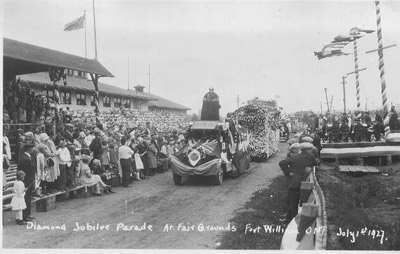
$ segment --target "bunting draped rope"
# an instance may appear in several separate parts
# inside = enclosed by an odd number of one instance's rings
[[[376,9],[377,23],[377,27],[378,47],[379,65],[381,84],[381,94],[382,98],[383,116],[386,116],[388,111],[387,99],[386,90],[385,71],[384,70],[383,49],[382,35],[381,24],[380,1],[375,1]]]

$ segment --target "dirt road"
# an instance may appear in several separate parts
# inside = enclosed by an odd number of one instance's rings
[[[252,163],[250,170],[237,179],[225,178],[222,186],[214,186],[209,179],[187,179],[184,186],[174,186],[171,172],[160,174],[139,182],[134,182],[131,188],[116,188],[116,194],[111,194],[100,197],[93,197],[74,199],[57,203],[56,209],[43,213],[32,212],[36,222],[31,228],[14,225],[14,213],[10,211],[3,213],[5,221],[3,227],[3,248],[121,248],[144,249],[215,249],[220,234],[225,230],[236,230],[233,224],[228,225],[228,220],[233,217],[235,210],[240,209],[251,196],[253,192],[268,186],[270,180],[281,173],[277,163],[284,156],[286,145],[281,143],[281,151],[264,163]],[[48,226],[58,226],[58,229],[39,229],[39,224],[42,228]],[[91,226],[96,230],[88,230],[87,224]],[[241,235],[245,232],[236,232]],[[78,231],[77,222],[80,227]]]

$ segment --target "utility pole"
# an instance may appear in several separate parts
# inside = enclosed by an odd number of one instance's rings
[[[345,82],[346,76],[342,76],[343,92],[343,96],[344,108],[343,112],[346,113],[346,91],[345,87],[346,81]]]
[[[323,115],[322,102],[320,102],[320,105],[321,115]]]
[[[330,112],[329,107],[329,105],[327,93],[327,88],[324,88],[325,90],[326,99],[327,109],[328,114]]]
[[[96,24],[95,11],[95,7],[94,0],[92,0],[93,7],[93,11],[94,25],[94,34],[95,50],[95,58],[97,61],[97,44],[96,29]]]
[[[239,108],[240,100],[240,98],[238,94],[236,99],[237,105],[237,110]]]
[[[129,84],[130,86],[130,81],[129,76],[130,78],[129,72],[130,74],[130,70],[129,65],[130,67],[129,62],[129,55],[128,58],[128,91],[130,89]]]
[[[150,71],[150,63],[148,66],[148,74],[149,78],[148,82],[149,86],[149,93],[151,93],[151,89],[150,91],[151,86],[149,85],[151,85],[150,80],[150,74],[151,76]]]
[[[365,109],[366,112],[368,109],[368,98],[366,98]]]

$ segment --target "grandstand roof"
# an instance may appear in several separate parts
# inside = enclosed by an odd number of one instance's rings
[[[156,100],[149,101],[149,103],[148,107],[151,108],[165,108],[170,109],[185,110],[189,110],[191,109],[187,107],[171,101],[156,95],[147,93],[143,93],[143,94],[147,94]]]
[[[3,38],[3,46],[4,72],[10,72],[18,75],[48,71],[49,66],[65,68],[81,71],[98,75],[104,77],[114,77],[112,73],[107,70],[102,64],[95,59],[90,59],[54,50],[18,41],[6,38]]]
[[[138,93],[134,90],[129,90],[99,82],[98,84],[100,93],[104,92],[104,93],[121,96],[128,96],[140,99],[147,100],[152,100],[153,98],[147,94],[143,93]],[[84,78],[75,77],[67,75],[67,84],[66,89],[82,90],[87,91],[94,91],[94,86],[92,81]],[[43,73],[28,74],[24,75],[20,75],[21,80],[42,85],[53,85],[47,73],[41,72]]]

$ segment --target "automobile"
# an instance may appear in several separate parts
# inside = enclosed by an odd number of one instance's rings
[[[207,121],[197,121],[189,124],[189,126],[183,148],[175,154],[171,156],[171,170],[173,174],[173,180],[176,185],[182,185],[184,177],[191,176],[210,176],[216,185],[221,185],[225,176],[238,177],[250,168],[250,156],[247,150],[247,143],[244,137],[243,128],[237,128],[233,122]]]

